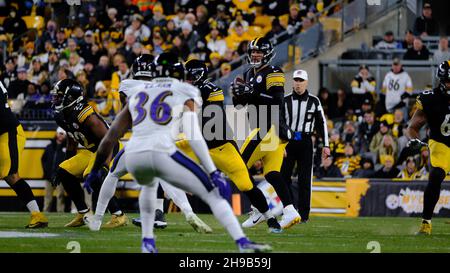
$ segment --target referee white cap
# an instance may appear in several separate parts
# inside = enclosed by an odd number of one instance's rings
[[[304,80],[308,80],[308,75],[306,71],[304,70],[295,70],[293,74],[293,79],[299,78]]]

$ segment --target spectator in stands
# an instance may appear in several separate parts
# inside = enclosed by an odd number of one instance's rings
[[[359,109],[364,101],[367,97],[367,95],[374,97],[375,95],[375,91],[376,83],[375,79],[371,75],[367,66],[363,64],[359,68],[359,73],[356,75],[351,83],[354,101],[353,106],[354,109]]]
[[[381,157],[387,155],[391,155],[395,158],[397,158],[397,154],[398,150],[396,141],[393,136],[389,134],[385,134],[382,139],[382,140],[377,149],[378,153],[378,161],[379,161]]]
[[[403,101],[408,95],[412,93],[413,89],[412,81],[408,73],[403,69],[400,59],[394,58],[392,66],[391,71],[387,73],[384,79],[382,87],[382,92],[386,95],[385,101],[385,105],[387,112],[391,113],[397,108],[405,108],[405,104]]]
[[[53,46],[59,54],[60,53],[66,48],[67,48],[67,44],[65,28],[59,28],[56,36],[56,40]]]
[[[401,43],[401,48],[404,49],[409,49],[413,47],[414,39],[415,37],[412,31],[411,30],[407,30],[405,33],[405,36],[402,42]]]
[[[233,13],[233,18],[236,19],[232,21],[229,26],[228,33],[231,34],[235,31],[237,25],[241,25],[243,27],[243,31],[246,32],[247,32],[249,27],[249,23],[245,20],[244,19],[242,10],[236,10],[234,14]]]
[[[373,137],[369,147],[370,152],[374,153],[378,155],[381,147],[383,143],[383,140],[385,135],[389,135],[391,134],[390,130],[390,126],[386,120],[383,120],[379,125],[379,129],[378,131]]]
[[[392,31],[387,31],[384,35],[383,40],[376,44],[375,48],[378,49],[387,49],[387,50],[391,49],[395,49],[399,48],[399,44],[395,41],[395,39],[394,35]]]
[[[222,56],[224,55],[227,48],[226,42],[225,41],[220,35],[220,33],[215,23],[210,30],[210,34],[206,36],[207,43],[207,47],[212,51],[210,52],[217,52]]]
[[[18,56],[17,65],[18,67],[22,67],[29,68],[31,61],[34,56],[34,46],[35,46],[33,42],[27,42],[25,46],[25,50],[23,53]]]
[[[222,61],[222,59],[219,53],[217,52],[212,52],[209,57],[210,61],[209,71],[213,71],[220,68]],[[223,61],[229,63],[227,62],[229,61],[225,60]]]
[[[430,3],[426,3],[423,5],[422,16],[416,18],[414,25],[414,34],[417,36],[431,36],[438,35],[438,25],[436,21],[432,16],[432,10],[431,5]]]
[[[404,112],[400,109],[396,109],[394,112],[394,119],[392,129],[392,135],[396,138],[398,138],[402,136],[403,134],[403,129],[407,127],[404,117]]]
[[[428,49],[423,44],[422,40],[418,37],[417,36],[414,40],[413,47],[409,49],[408,49],[403,58],[406,60],[429,60],[429,57],[430,53]]]
[[[220,77],[228,77],[226,76],[230,75],[231,71],[231,66],[230,64],[225,62],[226,63],[222,63],[220,67]]]
[[[330,101],[332,100],[331,95],[329,91],[326,87],[321,87],[318,92],[318,97],[323,108],[325,115],[329,117],[329,118],[333,118],[332,110],[331,108],[334,103]]]
[[[182,30],[180,36],[183,40],[189,50],[188,54],[189,52],[190,54],[191,49],[194,49],[198,40],[200,39],[199,35],[194,31],[193,30],[192,24],[187,21],[186,21],[182,23],[181,30]]]
[[[111,85],[111,89],[114,93],[114,91],[118,91],[119,89],[120,82],[130,77],[130,71],[128,66],[126,62],[124,61],[123,61],[119,63],[118,67],[118,71],[113,72],[112,76]]]
[[[30,82],[27,78],[27,69],[24,67],[19,67],[17,70],[17,79],[11,82],[8,89],[8,97],[9,99],[13,99],[17,98],[19,94],[24,94],[27,89]]]
[[[337,90],[337,98],[335,108],[335,114],[333,118],[344,118],[347,112],[347,111],[350,107],[350,102],[345,91],[341,88]]]
[[[38,86],[32,83],[29,83],[26,94],[24,95],[23,93],[19,95],[17,99],[20,100],[24,100],[25,103],[23,107],[25,109],[39,109],[40,107],[39,103],[41,99],[41,97],[38,91]]]
[[[152,30],[155,28],[153,27],[158,27],[162,28],[163,27],[167,24],[166,16],[164,15],[164,11],[162,6],[160,5],[155,5],[152,11],[154,13],[153,14],[152,18],[148,21],[147,22],[147,26]]]
[[[227,36],[225,40],[228,48],[232,49],[233,50],[237,50],[237,49],[239,45],[242,41],[248,41],[252,40],[250,36],[249,36],[247,32],[245,32],[243,27],[241,24],[237,23],[234,28],[234,32],[233,30],[230,35]]]
[[[343,130],[342,138],[345,143],[350,142],[354,144],[358,141],[358,138],[356,132],[356,128],[353,122],[349,120],[347,121],[346,121],[344,125]]]
[[[41,54],[39,54],[39,57],[42,64],[45,65],[47,64],[49,60],[48,59],[51,52],[54,51],[53,45],[51,41],[50,40],[46,40],[44,44],[44,50],[40,50]]]
[[[44,48],[44,44],[48,41],[49,41],[53,44],[56,44],[57,25],[55,21],[50,19],[47,23],[46,28],[46,29],[43,33],[40,39],[40,45],[39,50],[45,49]]]
[[[69,69],[75,76],[80,70],[81,72],[84,68],[79,56],[77,53],[71,53],[69,59]]]
[[[394,157],[390,155],[387,155],[381,158],[381,160],[382,168],[375,172],[375,173],[372,178],[376,178],[391,179],[397,177],[399,171],[394,165]]]
[[[92,9],[89,14],[89,18],[88,19],[89,21],[87,25],[85,25],[84,30],[86,31],[91,30],[93,33],[96,44],[101,42],[102,31],[103,32],[105,28],[104,27],[98,20],[97,18],[98,14],[95,11],[95,9]]]
[[[333,164],[333,157],[331,156],[326,158],[322,158],[322,163],[320,167],[316,172],[314,175],[319,179],[327,177],[334,178],[342,178],[343,176],[339,168]]]
[[[362,158],[361,163],[360,161],[361,167],[361,168],[355,171],[354,175],[351,177],[358,178],[371,178],[375,173],[374,169],[374,165],[373,161],[369,158]]]
[[[438,64],[445,61],[450,60],[450,52],[448,44],[449,44],[448,37],[444,36],[441,36],[439,42],[439,49],[434,52],[433,61],[437,64]]]
[[[134,37],[136,37],[136,41],[143,43],[146,43],[150,37],[151,34],[151,30],[146,25],[142,23],[144,19],[142,15],[138,14],[134,14],[132,17],[132,21],[131,25],[126,28],[125,32],[125,36],[130,35],[128,34],[133,34]]]
[[[53,50],[49,53],[48,62],[46,66],[46,69],[48,72],[50,84],[53,86],[57,81],[58,79],[58,71],[60,67],[59,64],[58,55],[56,51],[54,50]]]
[[[166,41],[172,41],[175,36],[179,35],[180,31],[177,28],[173,20],[169,20],[166,25],[165,27],[166,37],[165,36]]]
[[[48,76],[48,72],[44,69],[42,65],[39,57],[34,57],[32,61],[32,64],[28,70],[27,75],[28,80],[32,83],[37,85],[41,85],[44,81],[46,81]]]
[[[101,81],[97,81],[95,85],[95,89],[94,100],[91,104],[96,112],[100,114],[103,117],[109,120],[109,121],[119,112],[120,108],[120,100],[118,92],[112,92],[106,88],[105,84]]]
[[[207,46],[206,40],[203,38],[201,38],[197,41],[196,46],[192,52],[194,54],[195,58],[206,62],[207,63],[209,63],[209,56],[212,52],[211,51]]]
[[[355,154],[354,148],[352,143],[349,142],[345,144],[344,152],[344,156],[342,156],[336,159],[335,165],[339,168],[341,172],[344,177],[351,177],[351,176],[356,170],[360,169],[360,162],[361,158],[360,155],[355,155],[354,152]]]
[[[274,44],[278,44],[284,41],[288,38],[288,36],[280,22],[278,18],[274,18],[272,21],[272,23],[271,30],[267,33],[265,37],[268,39],[275,39],[274,42]],[[285,35],[279,35],[283,33]]]
[[[3,26],[5,33],[13,35],[13,39],[15,39],[19,37],[19,36],[27,31],[27,27],[25,22],[18,14],[17,10],[14,6],[10,6],[10,11],[8,16],[3,22]],[[14,50],[17,50],[19,45],[20,39],[16,39],[19,40],[14,45]]]
[[[293,35],[300,32],[300,30],[302,22],[302,17],[300,13],[300,8],[299,4],[293,4],[290,6],[289,13],[288,23],[287,30],[289,35]]]
[[[66,132],[62,128],[58,127],[56,131],[56,135],[46,147],[44,153],[41,158],[41,162],[43,167],[44,179],[46,180],[45,184],[44,207],[44,212],[50,212],[52,204],[53,198],[53,191],[56,190],[56,212],[64,212],[65,208],[64,195],[64,189],[61,183],[55,189],[50,182],[53,181],[55,175],[60,163],[65,159],[66,136]]]
[[[359,152],[362,153],[367,152],[369,151],[369,147],[373,137],[379,130],[379,123],[375,118],[375,114],[372,110],[368,112],[364,113],[364,120],[360,123],[358,131],[360,141]]]
[[[182,37],[180,35],[173,38],[171,50],[169,51],[184,60],[186,60],[190,52],[189,48],[188,47]]]
[[[332,132],[331,133],[329,139],[330,149],[331,155],[335,158],[343,156],[344,154],[345,143],[341,140],[341,137],[339,131],[340,130],[334,129],[330,131]]]
[[[307,14],[309,15],[302,18],[302,23],[300,28],[301,30],[301,32],[305,32],[312,27],[315,21],[314,19],[314,15],[309,13]]]
[[[415,160],[413,157],[408,157],[405,163],[404,162],[405,166],[403,169],[398,175],[397,177],[403,180],[414,180],[419,178],[419,173],[417,170],[417,168]]]
[[[0,76],[0,80],[3,84],[6,89],[8,89],[11,82],[15,81],[17,78],[16,66],[13,59],[11,57],[7,59],[6,59],[5,63],[4,70],[1,71]]]
[[[204,5],[201,5],[197,6],[195,11],[196,17],[196,24],[194,28],[194,30],[200,37],[204,38],[209,32],[208,14],[208,10],[206,6]]]

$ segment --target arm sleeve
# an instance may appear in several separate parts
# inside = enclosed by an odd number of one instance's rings
[[[202,164],[209,173],[215,172],[216,168],[209,154],[209,151],[205,141],[202,135],[198,121],[197,113],[191,111],[183,112],[182,122],[183,130],[189,142],[191,147],[196,155],[200,160]]]
[[[317,104],[317,109],[315,115],[315,125],[316,129],[319,134],[323,139],[324,143],[324,147],[329,147],[328,132],[328,130],[326,120],[323,109],[321,105],[319,100],[317,100],[318,106]]]

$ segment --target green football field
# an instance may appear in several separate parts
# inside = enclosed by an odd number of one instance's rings
[[[414,236],[420,220],[416,218],[345,218],[313,217],[309,223],[295,226],[281,234],[268,234],[264,223],[245,231],[252,240],[271,244],[275,252],[355,252],[368,253],[372,251],[389,252],[450,252],[450,224],[446,223],[449,219],[433,219],[433,236]],[[102,253],[121,252],[140,252],[140,228],[130,224],[125,227],[97,232],[91,232],[86,226],[78,228],[66,228],[62,226],[74,216],[70,214],[47,214],[50,221],[49,227],[44,229],[30,230],[23,228],[29,220],[29,215],[25,213],[0,213],[0,252],[59,252],[66,253],[71,252],[74,248],[82,253],[98,252]],[[157,249],[161,252],[198,252],[202,253],[233,252],[237,251],[234,243],[225,231],[211,215],[198,215],[215,230],[212,234],[198,234],[186,223],[182,214],[176,213],[166,215],[169,226],[163,230],[156,230]],[[244,221],[247,216],[241,216],[239,220]],[[138,214],[129,214],[130,219]]]

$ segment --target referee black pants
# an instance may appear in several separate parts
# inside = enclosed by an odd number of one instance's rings
[[[309,219],[310,208],[311,204],[311,189],[312,179],[313,157],[313,144],[310,136],[303,136],[303,139],[298,141],[291,140],[286,148],[287,156],[284,160],[281,171],[283,177],[288,185],[292,199],[295,199],[292,192],[292,177],[295,165],[297,163],[298,191],[298,200],[297,207],[303,222]]]

